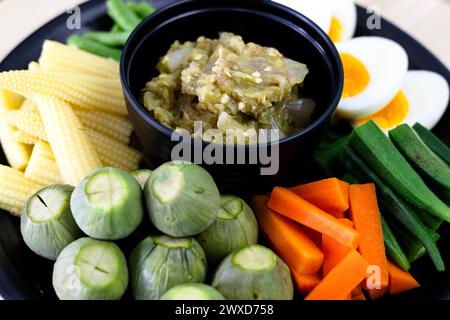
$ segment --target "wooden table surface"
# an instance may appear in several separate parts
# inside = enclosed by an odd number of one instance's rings
[[[435,54],[450,68],[450,0],[355,0],[365,6],[372,5],[378,7],[381,14],[415,37]],[[0,60],[4,58],[14,47],[40,26],[44,24],[52,18],[76,5],[86,0],[0,0]]]

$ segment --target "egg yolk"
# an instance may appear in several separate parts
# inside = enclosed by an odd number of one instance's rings
[[[344,76],[344,82],[343,89],[342,98],[349,98],[357,95],[363,91],[368,86],[370,79],[370,75],[368,71],[362,62],[358,59],[352,55],[347,53],[341,53],[340,55],[343,66]]]
[[[337,18],[333,16],[331,21],[330,28],[328,34],[328,35],[333,42],[335,43],[340,42],[343,38],[343,26],[341,22]]]
[[[380,128],[387,130],[397,126],[406,118],[409,109],[408,102],[404,93],[400,91],[388,105],[378,112],[370,116],[357,120],[355,121],[358,126],[363,124],[371,120],[377,123]]]

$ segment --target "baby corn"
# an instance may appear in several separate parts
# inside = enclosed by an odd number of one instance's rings
[[[127,144],[129,143],[131,134],[133,129],[132,125],[127,117],[117,116],[102,112],[96,111],[90,111],[79,109],[74,110],[84,127],[92,129],[104,134],[122,143]]]
[[[49,144],[40,140],[33,148],[29,162],[27,167],[25,171],[25,177],[45,185],[59,184],[63,183],[62,177],[58,169],[54,156]]]
[[[32,99],[34,94],[42,94],[54,97],[72,104],[77,107],[88,109],[99,110],[115,114],[126,115],[127,112],[119,80],[109,79],[78,74],[69,74],[61,72],[53,72],[40,70],[34,71],[23,70],[21,71],[12,71],[0,73],[0,89],[8,90]]]
[[[28,70],[31,71],[37,71],[41,69],[41,67],[38,62],[33,61],[28,64]]]
[[[6,111],[0,112],[0,117],[6,121],[6,122],[15,127],[19,130],[29,135],[33,136],[42,140],[47,140],[47,134],[40,116],[38,112],[31,111],[25,111],[21,109],[17,110]]]
[[[12,130],[10,134],[10,139],[13,141],[21,143],[27,145],[33,145],[37,143],[40,139],[38,137],[29,134],[20,130],[14,129],[16,130]]]
[[[20,107],[24,99],[21,95],[15,93],[10,91],[0,89],[0,110],[9,110],[21,108]]]
[[[4,121],[4,119],[0,119],[0,142],[2,146],[6,159],[10,166],[16,169],[23,171],[26,167],[28,163],[31,153],[31,146],[22,143],[12,139],[12,135],[14,130],[9,124]]]
[[[104,134],[122,143],[127,144],[129,143],[132,130],[132,125],[126,117],[117,116],[102,112],[97,112],[73,109],[81,123],[84,127],[92,129]],[[0,111],[0,117],[2,118],[8,123],[24,133],[28,135],[33,136],[42,140],[48,141],[47,135],[42,121],[37,109],[28,111],[23,109],[23,107],[18,110]],[[26,108],[31,108],[31,102],[29,107]]]
[[[37,112],[37,108],[35,103],[31,100],[29,99],[25,99],[20,108],[20,110],[25,111],[33,111]]]
[[[102,167],[102,164],[85,131],[71,107],[63,101],[56,98],[42,95],[36,95],[37,106],[46,130],[51,148],[53,150],[57,165],[65,183],[73,185],[77,185],[82,179],[95,169]]]
[[[0,115],[0,140],[7,162],[14,168],[20,170],[24,170],[29,160],[31,152],[31,147],[12,138],[15,129]],[[9,112],[5,110],[12,110],[17,109],[22,105],[23,97],[8,91],[0,90],[0,112]]]
[[[23,205],[27,199],[37,191],[45,186],[25,177],[23,172],[4,165],[0,165],[0,208],[10,212],[14,215],[19,216]]]
[[[117,167],[129,172],[136,170],[142,157],[141,153],[136,150],[109,137],[103,134],[91,129],[86,129],[86,132],[93,144],[95,149],[104,165],[107,166]]]
[[[78,73],[113,79],[119,79],[119,65],[115,60],[104,58],[98,56],[79,49],[75,47],[62,44],[63,43],[47,40],[44,43],[43,48],[39,62],[41,67],[45,69],[73,73]]]

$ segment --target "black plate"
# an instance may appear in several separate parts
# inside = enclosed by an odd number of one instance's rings
[[[26,246],[22,240],[19,229],[19,220],[4,212],[0,212],[0,295],[5,299],[54,299],[55,295],[51,283],[52,263],[33,254]],[[369,30],[366,26],[368,15],[363,8],[358,8],[358,20],[357,35],[373,35],[382,36],[394,40],[403,46],[409,54],[410,69],[422,69],[434,71],[445,77],[450,84],[450,72],[441,62],[419,43],[407,34],[386,20],[382,20],[380,30]],[[0,71],[26,68],[29,62],[38,58],[41,50],[41,45],[46,38],[64,42],[67,37],[73,32],[66,27],[67,14],[63,14],[45,25],[30,36],[9,54],[0,65]],[[412,272],[422,284],[422,288],[397,296],[396,298],[431,299],[450,299],[450,272],[437,273],[427,257],[414,264]],[[112,23],[106,15],[105,4],[104,0],[94,0],[81,5],[82,17],[82,31],[93,29],[108,29]],[[450,146],[450,107],[434,131],[446,144]],[[442,237],[439,242],[447,267],[450,267],[450,252],[444,248],[450,239],[449,227],[447,223],[441,233]],[[157,8],[174,0],[152,0],[151,3]],[[0,152],[0,163],[6,163],[3,153]]]

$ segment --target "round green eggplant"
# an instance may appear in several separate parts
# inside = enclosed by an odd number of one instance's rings
[[[233,300],[292,300],[294,291],[290,271],[287,265],[271,250],[261,245],[252,245],[239,249],[227,256],[219,266],[213,277],[212,285],[228,299]]]
[[[129,235],[138,227],[142,220],[144,210],[142,202],[142,191],[138,183],[132,175],[120,169],[107,167],[95,171],[83,180],[80,185],[75,188],[71,198],[71,208],[75,219],[80,228],[88,235],[93,238],[105,240],[116,240],[125,238]]]
[[[253,212],[249,206],[240,198],[230,195],[225,195],[221,197],[221,205],[217,216],[213,224],[207,229],[198,235],[196,237],[204,250],[208,260],[211,265],[216,265],[222,261],[227,255],[236,250],[249,245],[257,243],[258,235],[258,225]]]
[[[70,206],[70,200],[74,187],[67,185],[53,185],[40,190],[28,199],[22,209],[20,230],[23,238],[28,247],[37,254],[51,260],[55,260],[63,249],[69,244],[84,235],[73,218]]]
[[[202,248],[194,238],[174,238],[164,235],[159,236],[150,236],[144,239],[133,251],[129,260],[131,284],[134,297],[138,300],[157,300],[169,289],[181,284],[202,282],[205,280],[207,269],[206,257]]]
[[[146,169],[138,169],[140,170],[136,170],[131,173],[137,181],[141,187],[143,190],[147,182],[152,172],[152,170]]]
[[[214,221],[219,209],[220,201],[220,195],[217,187],[212,177],[206,170],[199,166],[191,163],[177,161],[167,163],[156,169],[152,174],[144,189],[145,198],[151,220],[157,229],[166,234],[175,237],[183,237],[196,235],[207,229]]]
[[[161,300],[225,300],[222,294],[213,287],[205,284],[199,283],[191,283],[179,285],[170,289],[162,295]]]
[[[54,266],[53,275],[53,286],[58,297],[62,300],[117,300],[121,298],[126,290],[128,285],[128,272],[126,260],[123,254],[117,245],[111,242],[96,240],[89,238],[81,238],[67,246],[61,253]]]

